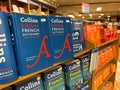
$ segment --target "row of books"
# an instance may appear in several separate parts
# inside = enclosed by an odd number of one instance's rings
[[[45,16],[39,16],[20,14],[7,14],[3,12],[0,12],[0,31],[1,29],[0,36],[0,48],[1,46],[0,53],[0,79],[0,84],[6,83],[16,79],[18,76],[19,75],[24,75],[40,70],[47,67],[51,66],[56,63],[67,60],[72,59],[74,54],[76,52],[73,47],[75,47],[73,45],[72,34],[74,31],[72,27],[70,18],[65,17]],[[82,43],[84,41],[83,38],[81,42],[80,41],[80,39],[78,38],[79,39],[75,41],[79,41],[78,43]],[[81,46],[83,45],[83,47],[85,43],[84,42]],[[81,31],[83,30],[82,28]],[[9,24],[8,22],[9,20]],[[18,74],[17,72],[18,70]]]
[[[113,71],[114,73],[116,69],[114,67],[114,71],[113,69],[113,65],[115,64],[107,64],[109,65],[104,68],[104,69],[97,73],[94,79],[94,90],[99,90],[101,85],[102,85],[107,78],[108,77],[111,75],[112,75]],[[111,89],[100,89],[103,90],[112,90],[113,88],[112,86]],[[105,88],[109,88],[107,87],[102,87]],[[106,85],[105,84],[105,86],[106,86]]]
[[[113,40],[117,38],[117,30],[114,28],[104,28],[100,25],[85,25],[84,29],[85,27],[85,33],[86,39],[90,40],[97,44],[98,45],[99,45],[106,42]]]
[[[90,59],[89,56],[91,55],[87,54],[83,56],[78,59],[74,59],[69,62],[65,63],[54,68],[48,70],[33,77],[31,77],[31,78],[15,84],[11,86],[11,89],[10,88],[9,86],[9,90],[26,90],[26,89],[29,90],[90,90],[90,86],[89,86],[88,82],[83,82],[89,79],[88,76],[89,78],[89,63],[88,63]],[[86,71],[86,73],[83,72]]]

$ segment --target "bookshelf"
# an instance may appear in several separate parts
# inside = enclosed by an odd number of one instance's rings
[[[55,15],[56,10],[57,6],[55,5],[50,4],[50,2],[46,2],[43,0],[7,0],[3,1],[0,1],[0,6],[4,6],[2,11],[8,12],[11,13],[21,13],[25,14],[40,15],[38,16],[43,15]]]
[[[11,85],[15,84],[24,80],[29,79],[29,78],[34,76],[49,69],[53,68],[57,66],[66,62],[69,62],[71,60],[66,60],[55,64],[54,65],[49,67],[35,72],[24,76],[19,76],[19,78],[18,79],[8,83],[4,84],[0,84],[0,90],[3,89],[4,90],[4,88],[6,88]],[[88,52],[90,52],[91,48],[92,50],[93,44],[87,40],[86,41],[87,45],[85,50],[84,50],[81,52],[75,54],[74,57],[77,57],[82,55]]]
[[[112,40],[99,45],[95,45],[97,44],[93,45],[96,46],[93,48],[99,48],[101,51],[101,49],[111,45],[114,44],[116,48],[116,53],[117,55],[113,58],[111,58],[111,60],[101,67],[99,69],[96,73],[95,70],[93,72],[91,84],[90,84],[92,89],[90,90],[95,90],[94,87],[95,87],[93,83],[94,83],[94,79],[98,72],[99,73],[101,71],[107,66],[111,64],[115,64],[117,66],[118,53],[119,45],[119,39],[117,38]],[[110,80],[111,81],[112,81],[114,85],[115,77],[115,72],[110,72],[110,74],[104,81],[103,79],[103,83],[99,86],[98,90],[102,90],[101,89],[105,84],[106,82]],[[91,42],[91,41],[90,40],[90,42]]]
[[[36,75],[47,70],[51,68],[53,68],[61,64],[69,61],[70,60],[65,60],[67,61],[60,62],[56,64],[54,64],[54,65],[49,67],[35,72],[24,76],[19,76],[19,78],[18,79],[11,82],[5,84],[1,84],[0,86],[0,90],[5,88],[9,86],[17,83],[30,78],[31,77]],[[86,40],[86,49],[81,52],[75,54],[74,57],[75,58],[85,54],[86,53],[90,52],[92,50],[90,49],[97,48],[95,44],[88,40]],[[112,73],[112,71],[108,77],[107,77],[105,81],[103,81],[103,82],[100,86],[100,88],[104,86],[105,83],[109,80],[113,81],[114,82],[115,77],[115,73]],[[107,45],[111,45],[111,43],[117,44],[116,45],[116,49],[118,49],[118,39],[113,39],[115,40],[112,40],[109,42],[99,45],[98,47],[101,48]],[[96,77],[96,72],[95,74],[93,70],[93,74],[91,79],[87,81],[90,83],[91,89],[92,90],[94,90],[93,86],[94,87],[93,85],[94,81],[94,79],[95,75]],[[116,56],[116,57],[112,59],[109,63],[108,62],[105,66],[105,68],[108,64],[113,63],[117,64],[118,52]],[[104,67],[99,70],[100,71],[104,69],[104,68]]]

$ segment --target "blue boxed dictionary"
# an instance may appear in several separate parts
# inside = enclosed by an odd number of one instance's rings
[[[87,79],[91,78],[91,73],[89,72],[90,64],[90,53],[88,53],[84,55],[80,57],[79,57],[81,64],[82,70],[84,81],[89,80]]]
[[[63,65],[64,69],[63,67],[65,75],[66,87],[67,89],[65,90],[81,90],[83,82],[83,78],[82,74],[81,65],[80,63],[82,63],[78,60],[80,59],[74,59],[76,60],[71,60],[71,61],[64,64]]]
[[[64,60],[67,60],[73,58],[72,42],[72,38],[71,33],[72,33],[71,26],[71,22],[69,18],[62,17],[48,16],[48,18],[49,26],[50,26],[48,30],[50,32],[50,36],[52,44],[53,54],[54,59],[54,63],[60,62]]]
[[[73,47],[73,52],[75,53],[83,51],[84,48],[86,47],[85,42],[84,32],[83,25],[83,21],[79,20],[72,20],[72,33]]]
[[[65,84],[64,77],[63,68],[60,66],[58,66],[45,72],[43,72],[42,77],[43,77],[44,87],[45,90],[67,90],[65,88]]]
[[[37,75],[33,77],[32,77],[29,79],[23,81],[12,86],[13,88],[13,90],[44,90],[42,79],[40,74],[38,75]]]
[[[20,75],[25,75],[44,68],[52,65],[53,63],[52,55],[52,50],[50,38],[48,30],[46,27],[48,27],[46,18],[41,16],[42,17],[38,16],[29,15],[21,14],[9,14],[9,16],[10,26],[14,41],[13,41],[15,53],[16,53],[16,58],[18,69]]]
[[[0,12],[0,84],[3,84],[14,80],[18,77],[15,63],[14,54],[12,45],[12,41],[11,40],[9,27],[8,22],[7,14],[3,12]]]

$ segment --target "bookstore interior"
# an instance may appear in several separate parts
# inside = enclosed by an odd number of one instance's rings
[[[120,90],[120,52],[119,54],[120,46],[120,0],[0,0],[0,90]]]

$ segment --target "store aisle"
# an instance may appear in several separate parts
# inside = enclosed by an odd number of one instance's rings
[[[117,66],[116,78],[114,90],[120,90],[120,47],[119,50],[119,56]]]

